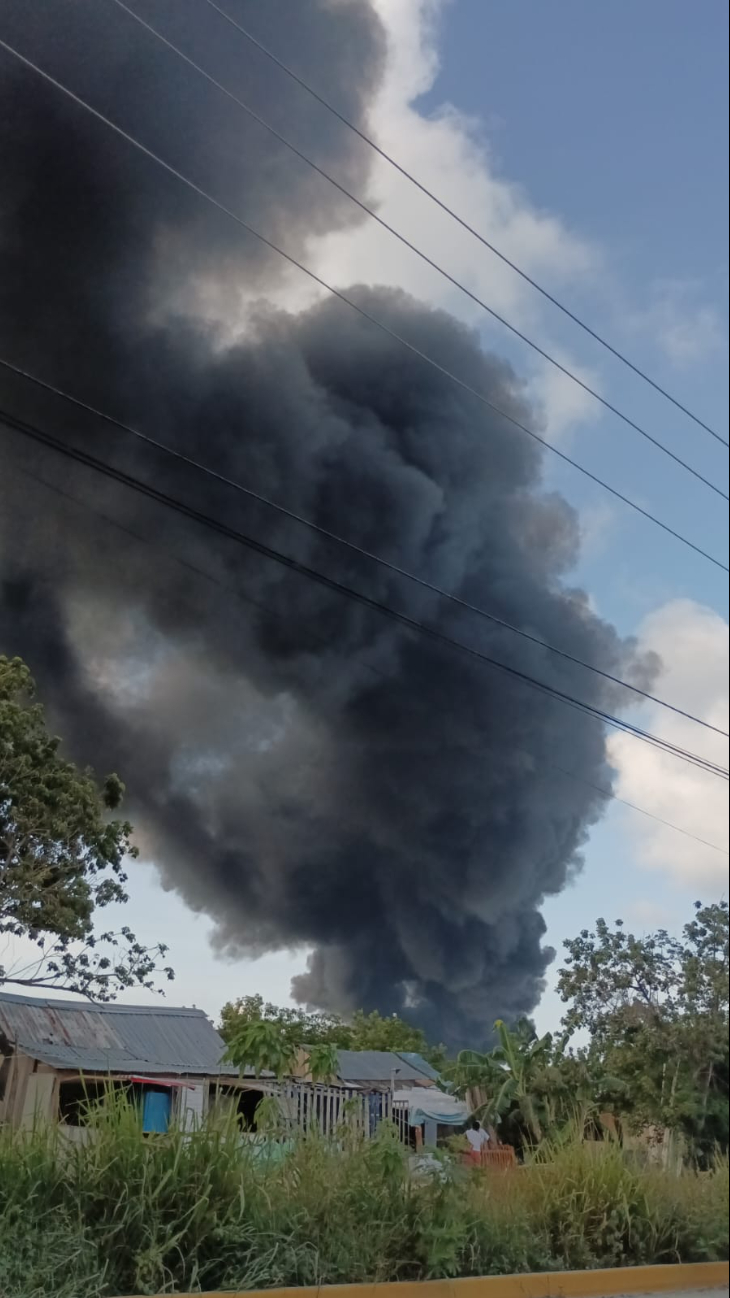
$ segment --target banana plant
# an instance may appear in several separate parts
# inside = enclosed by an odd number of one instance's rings
[[[229,1042],[224,1058],[232,1063],[242,1071],[247,1067],[252,1069],[257,1078],[263,1073],[271,1073],[278,1079],[294,1074],[302,1053],[306,1056],[307,1068],[314,1082],[329,1080],[337,1074],[338,1058],[336,1047],[329,1043],[319,1043],[310,1047],[302,1046],[298,1041],[295,1034],[277,1021],[259,1018],[246,1021],[234,1032]]]
[[[521,1021],[512,1032],[501,1019],[494,1024],[499,1043],[493,1050],[485,1054],[469,1050],[461,1051],[457,1059],[457,1068],[462,1077],[469,1078],[468,1085],[470,1089],[478,1087],[487,1093],[488,1097],[481,1110],[487,1121],[496,1122],[510,1112],[516,1112],[531,1142],[537,1144],[542,1140],[544,1133],[540,1112],[544,1105],[544,1097],[550,1082],[550,1068],[553,1043],[551,1033],[537,1039],[529,1023]]]
[[[224,1059],[231,1062],[242,1072],[248,1066],[257,1078],[264,1072],[272,1073],[278,1079],[293,1072],[297,1057],[297,1047],[293,1040],[276,1022],[262,1018],[246,1022],[232,1037],[228,1044]]]
[[[330,1043],[325,1042],[312,1045],[307,1051],[307,1063],[309,1072],[313,1082],[330,1082],[338,1073],[338,1053],[336,1047]]]

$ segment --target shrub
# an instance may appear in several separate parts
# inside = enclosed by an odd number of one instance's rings
[[[383,1126],[374,1140],[299,1138],[284,1159],[266,1159],[232,1127],[212,1123],[192,1135],[175,1130],[162,1137],[143,1137],[138,1113],[120,1097],[109,1096],[105,1105],[89,1114],[89,1140],[72,1144],[60,1127],[24,1132],[0,1131],[0,1293],[5,1298],[110,1298],[123,1295],[384,1281],[728,1258],[728,1163],[720,1158],[711,1173],[674,1175],[627,1166],[618,1147],[607,1145],[599,1158],[578,1140],[540,1149],[531,1166],[493,1174],[464,1169],[446,1153],[439,1176],[415,1177],[393,1129]]]

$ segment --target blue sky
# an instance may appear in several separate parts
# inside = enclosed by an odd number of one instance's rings
[[[719,0],[650,0],[589,4],[582,0],[450,0],[376,0],[390,37],[389,72],[371,123],[382,143],[534,276],[727,437],[727,6]],[[585,586],[600,614],[662,652],[667,669],[657,692],[727,728],[727,584],[724,574],[548,456],[545,485],[562,491],[579,512],[583,536],[581,559],[569,581]],[[554,381],[524,346],[471,308],[374,226],[312,242],[309,264],[342,286],[355,279],[397,283],[461,314],[481,331],[485,345],[510,358],[543,411],[546,437],[726,563],[729,527],[723,502],[598,406]],[[378,167],[371,188],[383,215],[487,300],[713,481],[727,484],[727,454],[710,437],[612,358],[465,235],[460,235],[384,167]],[[695,896],[715,900],[726,885],[727,859],[614,803],[587,846],[585,869],[573,886],[545,904],[549,940],[555,947],[598,917],[624,916],[639,928],[684,923]],[[169,999],[201,1005],[214,1016],[225,999],[254,991],[283,1002],[291,975],[303,967],[304,952],[274,954],[255,962],[216,958],[210,945],[211,924],[161,888],[150,862],[132,866],[127,920],[146,941],[167,940],[179,977]],[[625,740],[614,749],[620,795],[726,846],[727,816],[722,786]],[[725,762],[728,755],[699,728],[683,727],[651,707],[631,714],[651,728]],[[555,1027],[561,1010],[551,989],[536,1013],[539,1027]],[[302,285],[285,285],[286,304],[295,305]]]
[[[440,74],[423,103],[428,109],[446,98],[485,121],[493,148],[511,177],[523,180],[534,202],[565,215],[569,222],[609,245],[618,268],[640,277],[690,275],[713,281],[726,255],[727,189],[723,184],[727,138],[727,56],[728,8],[719,0],[706,0],[690,9],[683,0],[613,0],[610,5],[585,4],[582,0],[543,4],[528,0],[455,0],[444,13],[439,36]],[[723,300],[723,285],[718,285],[718,302]]]
[[[445,98],[482,120],[497,169],[527,188],[532,203],[559,214],[567,225],[601,246],[617,303],[624,299],[627,313],[649,310],[665,283],[674,284],[689,312],[708,309],[725,318],[728,286],[727,237],[727,6],[712,0],[691,8],[677,0],[615,1],[610,5],[590,5],[573,0],[547,5],[527,0],[457,0],[444,11],[439,38],[440,74],[418,106],[431,113]],[[714,553],[727,554],[727,515],[721,503],[612,417],[604,417],[576,445],[577,457]],[[632,566],[633,543],[641,545],[645,571],[639,575],[647,608],[660,592],[685,593],[726,611],[726,584],[721,573],[623,511],[624,545],[585,566],[584,579],[609,617],[630,629],[636,612],[617,584],[617,575]],[[639,335],[622,321],[620,305],[606,308],[589,282],[586,293],[572,285],[568,303],[715,428],[727,429],[727,369],[719,346],[681,367],[671,363],[648,329]],[[722,472],[727,460],[709,437],[553,312],[552,334],[571,345],[574,355],[603,367],[606,395],[710,477]],[[557,480],[572,500],[586,500],[585,487],[574,477],[560,474]],[[503,343],[519,368],[522,344]]]

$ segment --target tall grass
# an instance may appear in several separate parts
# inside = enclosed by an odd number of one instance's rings
[[[143,1138],[136,1111],[119,1099],[90,1116],[89,1140],[78,1145],[54,1127],[23,1133],[0,1132],[0,1295],[4,1298],[103,1298],[116,1295],[375,1281],[724,1258],[728,1256],[728,1165],[721,1160],[712,1174],[673,1177],[627,1167],[618,1149],[608,1147],[598,1159],[577,1141],[541,1151],[532,1166],[494,1175],[469,1172],[447,1159],[441,1177],[414,1178],[405,1152],[388,1127],[368,1143],[329,1142],[313,1137],[296,1141],[287,1159],[275,1162],[258,1157],[229,1127],[211,1125],[196,1133]]]

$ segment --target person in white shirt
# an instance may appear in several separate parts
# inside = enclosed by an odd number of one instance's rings
[[[487,1146],[489,1142],[489,1134],[482,1128],[480,1123],[477,1119],[473,1119],[470,1128],[466,1131],[466,1136],[470,1146],[470,1150],[472,1157],[475,1161],[479,1160],[483,1151]]]

